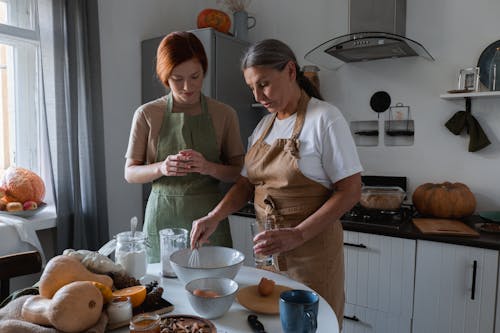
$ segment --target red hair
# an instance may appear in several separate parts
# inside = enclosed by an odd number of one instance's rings
[[[203,46],[200,40],[193,34],[189,32],[176,32],[169,33],[160,43],[157,52],[157,56],[156,69],[159,80],[166,86],[168,87],[168,80],[174,67],[188,60],[195,59],[199,61],[202,67],[204,76],[206,74],[207,68],[207,57]]]

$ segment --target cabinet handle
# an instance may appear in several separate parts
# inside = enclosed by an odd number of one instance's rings
[[[356,315],[350,316],[348,316],[344,315],[344,317],[343,315],[344,319],[350,320],[358,322],[360,321],[359,318],[356,317]]]
[[[344,245],[347,246],[355,247],[360,248],[367,248],[367,246],[361,243],[360,244],[356,244],[352,243],[344,242]]]
[[[474,300],[475,298],[476,281],[477,269],[477,260],[474,260],[473,263],[473,270],[472,281],[471,296],[471,300]]]

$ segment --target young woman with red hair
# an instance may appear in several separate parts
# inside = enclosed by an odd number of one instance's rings
[[[205,215],[215,207],[222,197],[218,185],[220,181],[231,182],[237,178],[243,164],[244,148],[240,138],[239,126],[236,112],[229,106],[203,95],[201,91],[207,68],[207,58],[202,43],[194,34],[187,32],[173,32],[166,36],[158,46],[156,71],[159,79],[170,91],[167,95],[138,107],[134,115],[126,156],[125,179],[130,183],[152,183],[152,190],[146,207],[144,228],[151,246],[148,250],[148,262],[159,262],[159,229],[175,227],[190,229],[193,221]],[[211,245],[232,246],[229,226],[227,218],[210,239]]]

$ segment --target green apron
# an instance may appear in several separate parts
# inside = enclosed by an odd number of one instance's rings
[[[153,182],[152,189],[146,205],[144,230],[147,234],[150,245],[148,249],[148,263],[160,262],[159,239],[159,230],[166,228],[184,228],[190,231],[193,221],[204,216],[216,206],[222,198],[219,188],[219,180],[207,175],[203,175],[196,173],[191,173],[185,176],[163,176]],[[173,113],[173,98],[171,92],[167,97],[167,105],[159,135],[156,158],[157,162],[164,161],[168,155],[174,155],[184,149],[192,149],[201,153],[208,162],[220,163],[215,131],[213,127],[212,120],[208,111],[205,97],[201,95],[201,111],[199,115],[190,116],[183,113]],[[210,245],[232,247],[232,244],[228,219],[220,223],[217,229],[210,237]]]

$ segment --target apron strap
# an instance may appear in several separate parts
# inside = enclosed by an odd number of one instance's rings
[[[297,116],[296,120],[294,124],[294,129],[292,133],[291,140],[296,140],[300,134],[302,128],[305,121],[305,116],[307,108],[308,103],[310,98],[304,90],[301,90],[301,94],[296,110]],[[265,138],[271,129],[274,123],[277,116],[277,112],[272,119],[266,127],[262,134],[256,142],[260,144]],[[298,149],[298,144],[297,147]]]
[[[168,113],[172,113],[173,111],[173,98],[171,90],[167,95],[166,98],[166,109]],[[208,110],[207,103],[205,95],[201,94],[200,95],[200,102],[202,114],[208,113]]]

